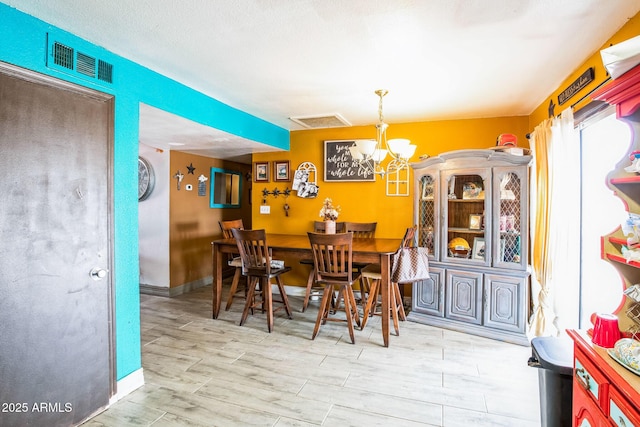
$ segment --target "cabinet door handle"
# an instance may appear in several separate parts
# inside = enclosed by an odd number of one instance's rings
[[[576,369],[576,373],[575,377],[577,382],[584,390],[588,391],[590,390],[589,375],[583,368]],[[583,374],[585,378],[578,374],[582,373]]]

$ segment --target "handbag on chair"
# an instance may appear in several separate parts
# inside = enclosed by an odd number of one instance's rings
[[[392,257],[391,264],[391,281],[400,284],[413,282],[430,278],[429,273],[428,249],[423,247],[407,247],[399,249]]]

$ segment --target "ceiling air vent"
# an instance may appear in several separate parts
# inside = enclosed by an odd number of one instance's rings
[[[113,83],[113,65],[96,57],[78,51],[74,48],[64,44],[58,41],[50,40],[48,35],[49,54],[47,60],[48,67],[93,80],[99,80],[110,84]]]
[[[319,116],[305,116],[291,117],[290,120],[308,129],[332,128],[339,127],[348,127],[352,125],[340,115],[336,113],[332,114]]]

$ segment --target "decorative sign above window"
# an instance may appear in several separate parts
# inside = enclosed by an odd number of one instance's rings
[[[349,148],[354,145],[355,140],[338,140],[334,141],[325,141],[324,154],[324,181],[375,181],[375,176],[368,170],[373,170],[373,168],[367,169],[359,166],[359,163],[352,158]]]
[[[594,80],[594,68],[592,67],[587,70],[564,90],[558,96],[558,104],[561,105],[563,104]]]

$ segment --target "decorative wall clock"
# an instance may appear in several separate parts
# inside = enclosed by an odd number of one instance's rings
[[[138,200],[142,201],[148,198],[152,192],[154,188],[155,182],[155,177],[153,169],[150,163],[145,159],[139,156],[138,161]]]

